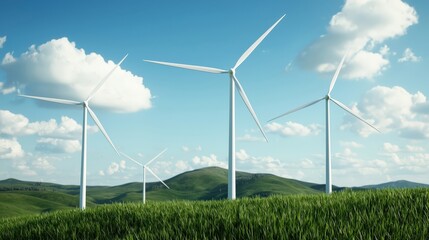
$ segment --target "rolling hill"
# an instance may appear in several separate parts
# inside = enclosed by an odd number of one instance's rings
[[[64,209],[78,208],[79,203],[79,186],[73,185],[64,185],[49,183],[21,181],[14,179],[0,180],[0,218],[30,214],[35,214]],[[147,201],[186,200],[215,200],[227,198],[227,170],[217,167],[208,167],[182,173],[165,181],[171,187],[167,190],[160,182],[147,183]],[[242,172],[237,172],[237,197],[253,197],[257,196],[264,197],[272,195],[305,194],[316,194],[324,192],[325,184],[317,184],[279,177],[271,174],[257,174]],[[92,207],[96,205],[123,202],[138,202],[142,200],[142,182],[134,182],[116,186],[87,186],[87,206]],[[376,188],[415,187],[413,186],[428,187],[428,185],[417,185],[411,182],[399,181],[400,182],[368,186],[353,189]],[[344,188],[333,186],[336,192]]]
[[[394,189],[403,188],[428,188],[429,186],[429,185],[420,183],[412,182],[404,180],[397,180],[399,181],[395,181],[373,185],[368,185],[362,186],[359,188],[370,189],[377,189],[396,188]]]

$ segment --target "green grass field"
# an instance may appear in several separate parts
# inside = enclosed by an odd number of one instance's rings
[[[429,239],[429,189],[402,189],[396,190],[345,191],[329,195],[321,194],[278,196],[271,196],[267,198],[244,198],[233,201],[223,200],[197,201],[170,201],[158,202],[150,201],[145,205],[134,203],[115,204],[93,207],[84,211],[76,210],[65,210],[34,216],[0,219],[0,239]]]

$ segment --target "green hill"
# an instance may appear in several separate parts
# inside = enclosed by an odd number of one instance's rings
[[[374,185],[366,185],[359,188],[370,189],[377,189],[396,188],[394,189],[403,188],[428,188],[429,186],[429,185],[425,184],[412,182],[404,180],[400,180],[396,181],[390,182]]]
[[[35,214],[64,209],[78,208],[79,203],[79,186],[37,182],[22,181],[14,179],[7,179],[0,182],[0,218],[30,214]],[[147,201],[188,200],[214,200],[227,198],[227,170],[216,167],[208,167],[180,174],[165,181],[170,189],[165,188],[160,182],[147,183]],[[276,194],[310,194],[321,193],[318,189],[320,185],[282,178],[271,174],[254,174],[242,172],[236,172],[237,184],[237,198],[259,196],[264,197]],[[87,186],[87,206],[92,207],[96,205],[123,202],[140,202],[142,198],[142,183],[133,182],[117,186]]]
[[[429,239],[429,204],[429,190],[424,188],[418,189],[395,189],[354,191],[348,190],[334,193],[330,195],[320,194],[278,195],[265,198],[243,198],[232,201],[223,200],[201,201],[168,201],[158,202],[113,204],[98,206],[82,211],[76,209],[53,212],[37,216],[25,216],[17,218],[0,219],[0,239]]]

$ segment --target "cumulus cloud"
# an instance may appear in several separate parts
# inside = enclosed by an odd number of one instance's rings
[[[46,157],[37,157],[32,163],[33,166],[37,169],[45,170],[46,171],[51,172],[56,169],[55,168],[50,162],[52,160],[45,156]]]
[[[249,170],[253,172],[257,172],[259,173],[263,172],[268,173],[272,173],[284,177],[290,177],[290,176],[287,170],[287,166],[278,159],[271,156],[253,156],[247,153],[244,149],[241,149],[236,153],[236,157],[239,161],[239,165],[244,166]]]
[[[7,159],[11,160],[21,158],[25,156],[25,153],[20,144],[17,140],[16,138],[10,139],[8,139],[0,138],[0,159]]]
[[[77,139],[81,137],[82,130],[82,126],[73,119],[66,116],[61,116],[61,121],[59,124],[55,119],[51,119],[47,121],[42,121],[30,122],[28,118],[21,114],[16,114],[11,112],[7,110],[0,110],[0,134],[3,134],[11,136],[36,135],[45,137],[49,137],[67,139]],[[98,127],[89,125],[87,128],[89,132],[94,132],[98,131]]]
[[[398,62],[417,62],[421,61],[421,57],[415,55],[413,51],[409,48],[406,48],[403,53],[402,57],[398,59]]]
[[[5,41],[6,43],[7,37],[8,36],[2,36],[4,37],[0,37],[0,48],[3,48]]]
[[[425,152],[423,148],[415,146],[411,146],[407,145],[402,148],[400,146],[390,143],[385,143],[384,146],[394,146],[393,150],[389,147],[384,147],[383,152],[380,153],[380,155],[384,156],[388,162],[392,165],[391,167],[392,171],[394,171],[399,174],[409,174],[413,175],[418,174],[426,174],[429,169],[429,154]]]
[[[2,82],[0,82],[0,94],[4,94],[3,95],[12,93],[16,91],[16,88],[13,86],[7,86]]]
[[[237,137],[238,142],[239,141],[248,142],[265,141],[266,140],[262,137],[257,137],[250,134],[245,134],[245,135]]]
[[[224,162],[218,160],[216,155],[214,154],[209,155],[211,156],[195,156],[192,158],[192,162],[194,165],[201,166],[216,166],[224,168],[227,168],[227,164]]]
[[[14,164],[14,168],[15,168],[22,174],[26,176],[36,176],[37,174],[37,172],[30,168],[26,162],[24,161],[20,161]]]
[[[394,131],[401,137],[415,139],[429,138],[429,125],[427,118],[428,109],[429,104],[424,94],[420,92],[410,93],[404,88],[397,86],[394,87],[376,86],[364,94],[360,101],[352,106],[352,110],[360,115],[374,125],[383,132],[389,132]],[[353,117],[347,116],[344,120],[345,123],[340,127],[343,129],[349,129],[358,132],[360,135],[365,137],[376,132]]]
[[[321,126],[316,124],[312,124],[308,126],[303,125],[299,123],[289,121],[284,124],[276,123],[278,122],[269,123],[265,125],[265,129],[267,133],[275,133],[285,137],[296,136],[302,136],[317,135],[319,134],[322,127]]]
[[[107,169],[107,173],[110,175],[112,175],[126,168],[126,164],[125,160],[121,160],[119,163],[113,162],[111,163]],[[99,175],[104,176],[104,171],[101,170],[99,173]]]
[[[10,53],[6,54],[0,66],[6,73],[7,79],[9,85],[17,85],[21,88],[25,89],[25,94],[82,101],[86,99],[90,93],[98,84],[114,67],[115,63],[111,61],[107,61],[100,55],[96,53],[92,53],[86,54],[85,50],[77,48],[75,43],[69,41],[66,37],[58,39],[54,39],[39,46],[32,45],[27,51],[16,58]],[[123,69],[120,66],[110,77],[110,78],[103,87],[91,101],[91,105],[119,112],[134,112],[151,107],[151,95],[150,90],[143,85],[143,78]]]
[[[190,170],[191,168],[186,161],[182,160],[177,161],[174,165],[176,168],[177,169],[180,171]]]
[[[395,153],[400,151],[401,150],[399,146],[391,143],[386,142],[386,143],[383,144],[383,148],[385,152],[391,153]]]
[[[376,46],[382,43],[386,40],[406,34],[407,28],[418,22],[418,17],[415,9],[401,0],[346,0],[342,9],[331,18],[327,31],[327,33],[308,46],[300,55],[297,62],[304,68],[322,73],[333,72],[336,68],[345,52],[349,52],[348,57],[342,71],[342,77],[349,79],[357,79],[372,78],[382,72],[389,64],[389,60],[386,58],[388,50],[387,44],[377,50]]]
[[[247,153],[244,149],[240,149],[237,153],[236,151],[236,158],[242,161],[249,159],[250,156]]]
[[[363,145],[354,141],[342,141],[341,140],[340,145],[347,148],[361,148],[362,146]]]
[[[49,138],[42,138],[38,140],[37,141],[36,150],[44,152],[57,153],[71,153],[78,152],[81,150],[81,146],[80,141],[76,140],[61,139]]]

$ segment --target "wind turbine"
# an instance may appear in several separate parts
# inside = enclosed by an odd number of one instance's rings
[[[355,113],[345,105],[339,101],[331,97],[331,92],[334,86],[347,54],[347,52],[343,57],[332,79],[326,96],[291,110],[272,119],[268,122],[300,110],[313,105],[325,99],[326,107],[326,193],[329,194],[332,192],[331,166],[330,131],[330,100],[341,108],[360,120],[368,125],[377,131],[380,132],[377,128],[372,125],[361,117]]]
[[[164,153],[167,149],[165,149],[157,155],[144,165],[125,154],[126,153],[120,152],[120,154],[142,167],[143,171],[143,188],[142,192],[143,196],[143,203],[145,203],[146,199],[146,170],[147,170],[154,176],[165,186],[169,189],[171,189],[148,167],[149,164],[155,160]]]
[[[79,202],[80,209],[84,210],[86,207],[86,172],[87,150],[87,114],[89,111],[89,114],[108,141],[114,149],[119,155],[119,153],[101,123],[96,115],[89,106],[90,101],[101,88],[107,80],[113,73],[120,64],[124,61],[128,54],[126,54],[120,62],[104,77],[92,91],[86,99],[82,102],[70,100],[53,98],[35,96],[25,95],[18,95],[20,96],[35,99],[51,102],[68,105],[81,105],[83,109],[82,138],[81,166],[80,192],[80,204]]]
[[[235,74],[237,69],[264,39],[284,17],[284,15],[276,22],[245,51],[233,67],[229,70],[220,69],[216,68],[192,65],[146,60],[143,61],[174,67],[218,74],[228,74],[230,79],[230,98],[229,133],[228,173],[228,199],[236,199],[236,187],[235,164],[235,88],[236,86],[241,97],[248,109],[264,137],[267,142],[268,140],[264,132],[245,92]]]

